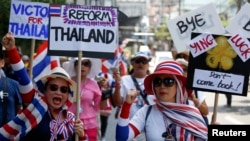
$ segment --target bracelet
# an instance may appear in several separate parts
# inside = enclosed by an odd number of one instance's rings
[[[116,82],[114,86],[116,88],[120,88],[121,87],[120,82],[121,81],[117,82]]]
[[[83,137],[79,137],[79,140],[82,141],[87,141],[87,136],[85,134]]]

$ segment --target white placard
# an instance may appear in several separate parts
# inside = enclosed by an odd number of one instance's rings
[[[194,87],[198,88],[209,89],[215,91],[220,91],[232,93],[242,94],[243,91],[244,77],[243,75],[239,75],[228,73],[219,72],[207,70],[195,69],[194,75],[193,86]]]
[[[226,31],[230,33],[232,35],[239,33],[240,33],[247,37],[248,38],[250,38],[250,15],[249,8],[250,10],[250,5],[249,3],[245,3],[244,6],[242,6],[240,10],[233,18],[230,22],[228,26],[226,27]]]
[[[216,11],[215,5],[211,3],[202,7],[184,14],[182,16],[172,19],[167,22],[168,28],[170,32],[176,48],[177,52],[181,52],[187,50],[186,42],[187,43],[190,39],[191,41],[191,32],[207,33],[214,34],[224,34],[225,30]]]
[[[230,36],[232,37],[228,39],[229,44],[233,47],[234,51],[236,52],[243,62],[246,62],[250,57],[250,43],[248,39],[242,35],[238,34],[232,36]]]
[[[198,56],[199,55],[216,46],[217,44],[214,38],[213,39],[213,35],[211,34],[201,33],[203,34],[201,34],[190,41],[189,41],[187,46],[188,46],[189,49],[193,56],[194,57]]]
[[[11,7],[9,25],[9,31],[13,33],[14,34],[16,38],[21,38],[34,39],[47,40],[48,38],[48,20],[49,8],[49,4],[43,3],[33,2],[29,2],[19,1],[13,0],[11,3]]]
[[[118,38],[117,33],[118,29],[117,8],[113,7],[86,6],[74,5],[50,5],[50,22],[49,46],[50,50],[59,51],[59,50],[68,51],[79,51],[102,52],[108,52],[113,53],[118,46]]]

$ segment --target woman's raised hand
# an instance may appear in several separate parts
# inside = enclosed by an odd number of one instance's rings
[[[14,36],[12,32],[9,32],[6,34],[5,35],[2,39],[2,45],[7,49],[5,50],[10,50],[14,48],[15,48],[15,40]]]

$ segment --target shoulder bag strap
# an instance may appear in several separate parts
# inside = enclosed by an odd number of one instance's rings
[[[152,109],[152,105],[150,105],[147,110],[145,118],[145,127],[144,128],[146,134],[146,125],[148,117]]]
[[[143,93],[143,92],[140,87],[137,81],[133,75],[131,75],[131,77],[134,82],[136,89],[140,91],[140,94],[144,100],[147,105],[149,105],[149,101],[148,103],[146,96],[147,98],[147,95]]]

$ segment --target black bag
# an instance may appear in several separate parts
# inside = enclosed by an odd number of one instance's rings
[[[102,90],[102,96],[101,100],[105,100],[109,98],[112,94],[112,89],[108,89],[106,90]]]

